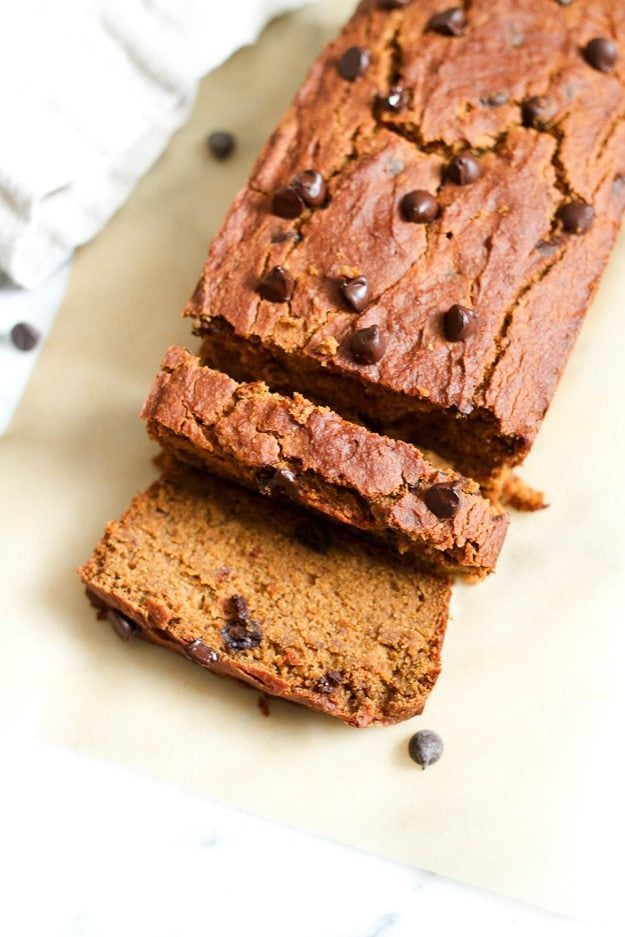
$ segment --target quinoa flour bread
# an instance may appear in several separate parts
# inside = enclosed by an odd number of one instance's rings
[[[268,494],[284,496],[338,520],[381,537],[402,552],[414,553],[426,567],[443,572],[479,576],[492,572],[507,530],[508,516],[481,495],[476,482],[432,465],[414,446],[371,433],[363,427],[344,421],[329,409],[318,407],[299,395],[288,397],[271,393],[263,383],[239,384],[220,372],[202,366],[196,357],[179,347],[169,348],[141,413],[153,438],[176,456]]]
[[[463,472],[484,479],[524,459],[541,424],[613,244],[625,204],[625,5],[609,0],[563,3],[551,0],[479,0],[446,10],[440,0],[365,0],[340,35],[317,60],[289,110],[270,139],[210,249],[204,272],[186,311],[204,342],[203,359],[240,377],[264,379],[274,389],[297,390],[383,430],[451,457]]]
[[[411,565],[352,535],[339,525],[324,525],[305,515],[171,461],[163,476],[135,499],[119,521],[111,523],[92,557],[79,571],[92,601],[123,639],[139,636],[185,655],[193,662],[221,674],[235,677],[262,691],[320,710],[358,727],[394,723],[420,713],[440,671],[440,652],[447,620],[450,589],[448,581],[415,572]]]

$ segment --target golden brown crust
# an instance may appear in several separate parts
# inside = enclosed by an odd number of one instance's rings
[[[212,344],[240,354],[249,372],[276,387],[291,387],[328,402],[341,413],[355,412],[379,426],[456,458],[464,471],[483,477],[526,456],[544,417],[615,238],[625,202],[625,7],[610,0],[562,6],[552,0],[474,0],[466,9],[467,25],[461,36],[449,37],[427,28],[433,14],[441,12],[439,0],[422,0],[390,12],[373,0],[363,3],[337,40],[322,54],[258,161],[247,188],[238,196],[209,253],[204,273],[186,312]],[[308,208],[294,221],[275,217],[271,195],[297,173],[312,167],[323,174],[330,194],[324,206]],[[430,224],[411,224],[401,216],[401,198],[413,189],[425,189],[439,200],[440,217]],[[377,324],[388,346],[380,362],[362,365],[349,352],[353,330]],[[466,341],[448,342],[440,325],[445,311],[457,302],[476,311],[475,329]],[[296,284],[286,303],[269,302],[257,293],[258,281],[273,265],[284,265]],[[367,276],[372,291],[369,305],[358,313],[344,304],[337,285],[341,277]],[[583,52],[587,41],[599,35],[614,41],[620,53],[609,73],[590,66]],[[574,200],[594,206],[594,225],[584,234],[569,233],[563,228],[561,208]],[[469,148],[479,163],[481,177],[467,186],[450,181],[447,169],[454,155]],[[350,45],[368,49],[371,64],[357,80],[345,81],[338,64]],[[527,122],[527,100],[547,95],[555,113],[545,124]],[[395,114],[379,102],[398,83],[404,91],[403,105]],[[274,237],[292,231],[296,240]]]

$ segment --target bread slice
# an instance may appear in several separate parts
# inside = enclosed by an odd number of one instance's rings
[[[481,495],[476,482],[433,464],[418,449],[406,443],[386,438],[341,418],[328,408],[319,407],[297,394],[291,397],[271,393],[264,383],[237,383],[224,374],[201,365],[200,360],[181,348],[171,347],[166,355],[142,411],[152,437],[180,458],[268,494],[287,497],[337,520],[379,537],[399,550],[415,555],[424,567],[447,574],[484,575],[493,569],[508,527],[508,515]]]
[[[441,648],[447,620],[450,591],[449,581],[415,572],[411,564],[349,534],[339,525],[328,525],[307,514],[268,501],[259,496],[171,461],[163,476],[135,499],[120,520],[109,524],[103,538],[79,573],[94,604],[106,613],[122,638],[137,635],[186,655],[191,660],[217,673],[235,677],[262,691],[325,712],[357,727],[394,723],[420,713],[440,671]]]

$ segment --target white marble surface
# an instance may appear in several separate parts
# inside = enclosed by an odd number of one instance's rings
[[[66,289],[72,262],[68,261],[62,266],[37,289],[27,290],[17,287],[5,279],[0,282],[0,437],[5,432],[27,384],[30,375],[50,330]],[[26,322],[35,327],[40,334],[40,340],[33,350],[24,352],[15,348],[9,337],[11,329],[18,322]]]
[[[511,934],[544,937],[591,934],[581,925],[502,898],[280,826],[72,754],[8,735],[1,737],[4,766],[0,782],[0,816],[3,894],[0,904],[0,933],[14,937],[202,937],[211,934],[227,937],[405,937],[479,931],[482,937]]]

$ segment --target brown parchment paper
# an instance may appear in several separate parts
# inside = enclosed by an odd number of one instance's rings
[[[197,347],[179,313],[196,280],[209,241],[258,150],[321,45],[350,10],[350,2],[312,7],[274,23],[254,48],[245,50],[204,82],[192,119],[113,221],[76,259],[68,295],[11,429],[0,443],[1,596],[0,715],[4,724],[22,733],[124,765],[135,771],[357,846],[580,917],[608,917],[620,874],[618,845],[623,839],[621,735],[625,709],[622,686],[625,550],[623,401],[625,397],[625,241],[621,239],[524,477],[546,489],[551,507],[537,516],[515,516],[499,569],[484,585],[456,588],[442,675],[424,715],[397,727],[357,731],[288,704],[270,702],[270,718],[261,715],[254,692],[206,673],[167,652],[138,642],[123,646],[89,609],[73,569],[87,557],[105,526],[154,475],[153,452],[137,414],[165,348],[174,341]],[[423,773],[406,756],[406,740],[419,727],[434,728],[445,738],[445,757]],[[204,136],[215,128],[233,129],[240,141],[236,158],[217,165],[205,154]]]

